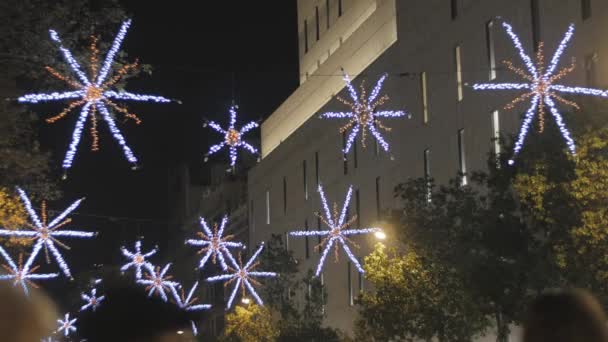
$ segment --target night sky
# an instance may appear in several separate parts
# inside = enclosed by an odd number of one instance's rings
[[[51,205],[59,210],[78,197],[87,196],[73,224],[101,232],[96,242],[78,242],[68,258],[78,254],[84,257],[78,262],[89,263],[92,252],[94,263],[105,263],[120,260],[118,247],[141,233],[151,240],[162,237],[155,232],[166,230],[170,197],[168,172],[182,163],[188,163],[195,174],[204,168],[203,157],[210,144],[223,137],[203,126],[203,117],[215,119],[224,125],[227,121],[228,108],[234,98],[239,106],[239,122],[267,118],[298,85],[296,0],[262,2],[230,1],[196,1],[176,0],[168,2],[124,0],[123,4],[134,21],[122,47],[130,56],[154,67],[152,76],[143,75],[128,82],[127,89],[134,92],[160,95],[181,100],[183,104],[129,104],[129,108],[143,119],[141,126],[119,120],[119,126],[141,163],[141,168],[134,172],[104,125],[100,124],[101,152],[89,152],[87,136],[83,142],[67,180],[60,183],[65,196]],[[41,126],[42,146],[53,151],[58,175],[75,117],[60,123]],[[123,218],[111,220],[107,216]]]

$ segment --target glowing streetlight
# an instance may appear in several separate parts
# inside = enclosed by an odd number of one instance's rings
[[[374,235],[377,238],[375,239],[381,240],[385,240],[387,236],[386,235],[383,231],[377,231],[379,232],[375,232]]]
[[[246,305],[250,304],[250,299],[248,298],[243,298],[242,301],[242,303]]]

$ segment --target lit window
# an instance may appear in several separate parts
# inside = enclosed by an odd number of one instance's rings
[[[461,185],[467,185],[467,176],[465,148],[465,142],[464,129],[460,129],[459,131],[458,129],[458,142],[459,164],[459,171],[461,175]]]
[[[423,124],[427,124],[429,120],[428,100],[427,79],[427,75],[425,71],[420,74],[421,94],[423,118]]]
[[[500,142],[500,122],[499,111],[495,109],[492,113],[492,139],[494,148],[494,152],[496,155],[500,154],[501,149]]]
[[[456,69],[457,91],[457,97],[458,101],[462,101],[463,99],[463,87],[462,74],[461,53],[461,48],[459,44],[455,49],[455,61]]]
[[[307,164],[306,160],[304,160],[302,165],[303,171],[303,186],[304,196],[305,200],[308,200],[308,191],[307,172]]]
[[[494,33],[494,21],[492,20],[487,23],[486,28],[486,38],[488,59],[489,73],[489,80],[494,80],[496,77],[496,60],[495,56]]]
[[[270,223],[270,192],[268,189],[266,192],[266,224],[269,225]]]

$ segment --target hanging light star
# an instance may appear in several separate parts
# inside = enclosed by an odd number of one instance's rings
[[[122,148],[126,159],[133,164],[137,163],[137,159],[127,144],[123,135],[116,125],[115,120],[110,113],[110,108],[139,124],[141,120],[135,115],[113,101],[118,100],[125,100],[164,103],[171,101],[165,97],[131,93],[122,90],[116,91],[111,89],[128,74],[138,67],[138,63],[127,64],[113,73],[113,77],[109,78],[115,57],[131,24],[131,20],[126,20],[122,25],[101,67],[99,63],[99,51],[97,47],[97,38],[93,38],[90,46],[89,75],[87,76],[69,50],[65,48],[56,31],[50,30],[51,39],[57,43],[66,61],[77,77],[76,79],[63,75],[51,67],[45,67],[53,76],[65,82],[75,90],[42,94],[30,94],[22,96],[18,100],[23,103],[36,103],[49,101],[66,100],[72,101],[61,113],[45,120],[49,123],[53,123],[64,117],[71,111],[77,107],[82,106],[72,137],[70,144],[63,162],[63,167],[66,171],[71,167],[79,145],[86,120],[90,118],[91,124],[92,150],[98,150],[97,113],[105,121],[112,135]]]
[[[72,278],[70,270],[67,264],[55,244],[67,250],[71,248],[56,238],[61,237],[93,238],[97,233],[68,230],[58,230],[72,221],[65,218],[79,206],[83,199],[77,200],[49,223],[47,222],[46,203],[42,201],[41,212],[42,219],[40,219],[34,210],[30,201],[26,193],[21,188],[16,188],[33,224],[26,224],[32,231],[20,230],[0,230],[0,236],[6,236],[30,238],[37,241],[33,248],[32,255],[35,257],[43,246],[44,247],[47,263],[51,263],[48,250],[50,250],[59,266],[67,278]]]
[[[235,129],[236,117],[236,106],[230,106],[230,122],[227,130],[223,129],[220,125],[213,121],[207,123],[210,127],[219,133],[224,135],[224,141],[215,145],[211,146],[204,159],[207,160],[209,156],[219,151],[225,147],[229,148],[230,164],[231,168],[235,166],[237,158],[237,148],[241,147],[256,155],[258,153],[257,149],[242,139],[243,135],[253,129],[259,127],[258,123],[253,121],[246,124],[239,130]]]
[[[228,271],[232,273],[207,278],[207,281],[211,282],[227,280],[224,286],[227,286],[233,282],[235,282],[234,288],[227,303],[227,309],[231,308],[233,301],[240,286],[243,296],[245,296],[246,287],[259,305],[263,305],[263,302],[255,290],[253,285],[259,286],[261,284],[252,277],[275,277],[278,275],[274,272],[268,272],[254,271],[259,264],[259,262],[255,260],[263,249],[264,245],[262,244],[252,256],[247,263],[243,266],[240,252],[238,256],[238,263],[228,252],[227,256],[232,266],[228,266]]]
[[[59,319],[56,321],[59,323],[59,327],[57,331],[58,332],[59,332],[63,331],[65,337],[69,336],[72,332],[76,332],[77,329],[75,325],[77,318],[71,319],[70,321],[70,314],[66,313],[64,318],[63,320]]]
[[[174,291],[173,288],[175,287],[179,288],[180,286],[177,282],[171,281],[172,276],[165,276],[172,263],[168,263],[161,271],[157,265],[156,269],[148,274],[145,274],[143,279],[138,279],[137,283],[142,285],[146,285],[145,291],[149,291],[147,296],[151,296],[156,292],[166,303],[168,299],[166,293],[168,291]]]
[[[604,91],[596,89],[579,87],[573,87],[556,84],[556,82],[563,78],[573,71],[575,67],[574,60],[570,66],[562,68],[558,71],[557,67],[562,55],[574,33],[574,25],[570,25],[567,31],[548,65],[545,65],[544,44],[540,42],[534,62],[525,52],[519,38],[514,32],[512,26],[503,21],[504,27],[524,63],[526,69],[517,67],[510,61],[503,61],[507,68],[524,79],[525,83],[488,83],[476,84],[472,87],[476,90],[520,90],[526,92],[517,97],[505,106],[505,110],[513,109],[520,102],[530,100],[530,105],[525,114],[514,148],[514,158],[522,148],[534,116],[538,114],[539,123],[538,127],[541,134],[544,130],[545,122],[545,105],[552,115],[569,150],[574,155],[576,151],[575,144],[566,126],[554,100],[577,109],[581,108],[574,102],[563,98],[558,93],[599,96],[607,97]],[[511,159],[508,164],[513,164],[515,160]]]
[[[157,249],[155,248],[150,251],[146,253],[141,253],[141,241],[139,240],[135,242],[135,251],[133,252],[128,251],[125,247],[121,247],[122,254],[130,260],[130,261],[122,266],[120,270],[121,272],[125,272],[128,268],[134,267],[136,272],[136,279],[141,279],[142,275],[142,267],[146,269],[150,274],[154,273],[154,268],[152,264],[146,260],[148,258],[156,253]]]
[[[33,273],[40,267],[38,266],[31,267],[36,255],[33,252],[29,257],[25,264],[23,264],[23,255],[19,254],[19,261],[17,265],[4,249],[0,246],[0,253],[3,257],[8,265],[3,264],[2,267],[10,274],[0,275],[0,280],[13,280],[13,286],[21,285],[22,288],[26,296],[29,296],[29,292],[28,285],[34,288],[39,288],[32,280],[57,278],[58,273],[46,274],[39,274]]]
[[[389,152],[389,145],[380,133],[378,128],[388,132],[392,129],[384,125],[379,118],[412,117],[404,111],[376,111],[377,108],[385,103],[388,99],[387,95],[379,96],[383,84],[387,77],[387,73],[381,76],[369,97],[365,88],[365,82],[363,81],[360,86],[360,94],[355,90],[348,75],[344,73],[344,79],[352,101],[346,100],[338,95],[337,100],[352,108],[350,112],[328,112],[321,115],[320,118],[345,118],[350,120],[339,130],[342,135],[349,130],[351,131],[347,138],[343,151],[344,155],[349,152],[356,137],[361,131],[361,144],[365,149],[368,132],[369,130],[385,152]]]
[[[227,216],[224,216],[221,222],[219,229],[217,223],[214,224],[213,230],[212,232],[204,218],[200,217],[200,223],[203,230],[202,232],[196,232],[200,239],[201,240],[191,239],[186,240],[186,244],[194,246],[202,246],[203,248],[197,254],[204,254],[199,264],[199,268],[203,268],[211,256],[213,264],[216,264],[216,259],[218,259],[221,267],[224,271],[228,268],[223,255],[230,253],[227,248],[232,247],[236,248],[244,246],[241,243],[229,241],[235,237],[232,235],[228,235],[224,237],[223,233],[228,220]]]
[[[93,287],[90,294],[82,293],[81,292],[81,297],[85,302],[85,304],[81,307],[80,311],[84,311],[90,309],[95,312],[97,308],[100,304],[105,298],[105,296],[101,296],[97,297],[97,290]]]
[[[314,249],[324,248],[315,274],[318,277],[322,270],[326,257],[332,246],[334,247],[334,252],[336,263],[338,260],[338,246],[341,245],[350,260],[360,273],[364,273],[363,269],[348,245],[349,242],[354,246],[358,248],[357,244],[351,240],[346,236],[379,232],[382,230],[378,228],[346,229],[358,219],[356,215],[345,221],[352,194],[352,185],[348,191],[340,215],[338,211],[337,203],[334,203],[333,212],[333,216],[330,210],[322,187],[320,184],[318,189],[325,214],[325,216],[316,213],[323,223],[329,227],[329,230],[305,231],[296,231],[288,233],[292,236],[326,236]]]

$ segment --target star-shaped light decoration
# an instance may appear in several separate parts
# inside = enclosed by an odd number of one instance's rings
[[[57,43],[66,61],[77,77],[76,79],[63,75],[51,67],[45,67],[53,76],[65,82],[75,90],[71,91],[24,95],[17,100],[23,103],[33,103],[68,100],[72,101],[61,113],[46,120],[50,124],[64,117],[71,111],[77,107],[82,106],[72,137],[70,144],[63,162],[63,167],[66,171],[71,167],[79,145],[86,120],[90,118],[91,124],[92,150],[98,150],[97,113],[105,121],[112,135],[120,145],[127,160],[135,165],[138,161],[118,128],[109,108],[117,112],[124,114],[126,118],[134,120],[138,124],[142,121],[135,115],[113,101],[118,100],[125,100],[163,103],[170,102],[169,99],[159,96],[145,95],[113,90],[118,82],[122,80],[127,74],[138,67],[138,63],[127,64],[113,73],[113,77],[109,78],[115,57],[122,43],[131,24],[131,20],[126,20],[122,25],[102,65],[99,64],[99,51],[97,47],[97,38],[93,38],[90,46],[89,75],[86,75],[78,62],[69,50],[65,48],[56,31],[50,30],[51,39]]]
[[[231,273],[211,277],[206,280],[211,282],[228,280],[223,286],[227,286],[234,282],[235,284],[232,292],[227,303],[227,309],[231,308],[233,301],[240,286],[244,297],[246,292],[246,288],[260,306],[264,303],[255,290],[254,285],[259,287],[260,283],[252,277],[275,277],[278,275],[274,272],[269,272],[255,271],[255,268],[259,265],[259,261],[254,261],[263,249],[264,245],[262,244],[256,251],[245,265],[243,266],[240,252],[238,256],[238,264],[231,254],[227,254],[229,260],[232,266],[228,266],[228,271]]]
[[[246,124],[239,131],[235,127],[237,113],[236,112],[237,107],[233,105],[230,108],[230,121],[227,129],[223,129],[220,125],[213,121],[208,122],[206,124],[219,133],[224,135],[224,139],[221,143],[211,146],[205,157],[205,161],[207,161],[209,156],[219,151],[225,147],[229,149],[230,163],[231,168],[235,166],[237,158],[237,148],[244,148],[253,154],[257,154],[258,150],[248,143],[243,140],[243,135],[253,129],[259,127],[258,123],[253,121]]]
[[[77,318],[71,319],[70,318],[70,314],[66,313],[64,318],[63,320],[59,319],[57,321],[59,325],[57,332],[61,332],[62,331],[64,332],[64,336],[69,336],[72,332],[76,332],[77,329],[75,325]]]
[[[350,260],[360,273],[365,272],[347,244],[350,243],[357,248],[359,246],[347,237],[347,236],[381,232],[380,228],[347,229],[358,219],[356,215],[350,218],[346,222],[346,217],[352,194],[352,186],[349,187],[343,207],[339,215],[337,203],[334,203],[333,212],[333,216],[330,210],[322,187],[320,184],[318,189],[325,214],[325,216],[315,213],[329,229],[325,230],[309,231],[310,230],[289,232],[290,236],[326,236],[314,249],[324,248],[314,276],[319,276],[322,270],[326,257],[332,246],[334,247],[334,252],[336,263],[338,260],[338,248],[340,244]]]
[[[607,93],[601,90],[589,88],[564,86],[556,83],[574,70],[575,66],[574,60],[570,66],[562,68],[558,71],[557,67],[562,55],[574,33],[574,25],[570,25],[555,53],[547,66],[545,64],[544,45],[541,41],[534,61],[525,52],[519,38],[514,32],[512,26],[503,21],[503,26],[524,63],[526,69],[517,67],[510,61],[503,61],[507,68],[524,79],[525,83],[485,83],[472,85],[475,90],[516,90],[525,91],[525,93],[517,97],[505,106],[506,110],[512,109],[520,102],[530,100],[530,105],[525,114],[513,151],[514,157],[508,163],[514,165],[514,159],[522,148],[534,116],[538,113],[539,133],[543,132],[545,124],[545,105],[552,115],[569,150],[573,155],[576,151],[575,144],[565,123],[562,116],[556,106],[555,100],[563,104],[579,109],[576,103],[562,97],[558,93],[599,96],[606,97]]]
[[[26,296],[29,296],[29,292],[28,285],[34,288],[39,288],[32,280],[49,279],[58,277],[58,273],[46,274],[38,274],[34,272],[40,267],[38,266],[31,267],[35,257],[35,253],[31,253],[25,264],[23,264],[23,255],[20,253],[18,263],[17,265],[4,249],[0,246],[0,252],[7,264],[3,264],[2,267],[9,273],[4,275],[0,275],[0,280],[12,280],[14,286],[20,285],[22,288]]]
[[[42,219],[40,219],[34,210],[30,201],[26,193],[21,188],[16,188],[33,224],[28,223],[27,225],[31,230],[0,230],[0,236],[7,236],[29,238],[33,240],[37,240],[33,248],[32,254],[34,258],[43,246],[44,247],[47,263],[51,263],[48,251],[49,249],[66,277],[72,278],[70,270],[67,264],[55,244],[67,250],[71,249],[67,245],[57,239],[61,237],[92,238],[97,233],[71,230],[58,230],[72,221],[65,218],[79,206],[83,199],[77,200],[49,223],[47,220],[46,203],[42,201],[41,210]]]
[[[194,293],[198,286],[198,282],[195,283],[189,292],[187,296],[185,296],[185,292],[183,286],[181,289],[181,294],[177,292],[177,288],[173,287],[171,289],[174,300],[178,307],[186,311],[193,311],[208,310],[213,306],[209,304],[196,304],[198,300],[198,296],[193,298]],[[198,335],[198,329],[194,321],[190,321],[194,337]]]
[[[132,267],[135,268],[136,273],[136,279],[141,279],[142,275],[142,267],[150,273],[154,273],[154,268],[152,264],[146,260],[157,252],[157,248],[155,248],[150,251],[146,253],[141,253],[141,241],[139,240],[135,242],[135,248],[134,252],[131,252],[124,247],[125,246],[121,247],[122,254],[130,260],[130,261],[122,266],[120,270],[124,272]]]
[[[351,112],[328,112],[321,115],[320,118],[328,118],[349,119],[349,121],[343,126],[339,130],[341,134],[351,130],[347,138],[343,151],[344,155],[349,152],[356,137],[361,131],[361,144],[365,149],[368,130],[384,150],[385,152],[389,152],[389,144],[380,133],[378,128],[388,132],[392,129],[384,125],[379,118],[394,118],[407,116],[408,118],[412,116],[404,111],[377,111],[378,107],[383,105],[388,99],[388,95],[378,97],[384,82],[388,76],[385,74],[381,76],[369,97],[365,88],[365,81],[361,82],[359,94],[354,88],[348,75],[344,72],[344,79],[352,101],[350,101],[338,96],[338,100],[351,108]]]
[[[158,265],[154,271],[144,275],[144,278],[137,280],[137,284],[146,285],[145,291],[148,291],[148,296],[151,296],[155,293],[159,295],[166,303],[168,299],[167,296],[167,291],[173,292],[175,290],[172,288],[178,288],[180,287],[179,283],[172,281],[171,282],[172,276],[167,276],[166,274],[172,263],[168,263],[161,271]]]
[[[229,247],[238,248],[243,246],[241,243],[229,241],[235,237],[232,235],[223,236],[223,233],[228,220],[227,216],[224,216],[218,230],[218,224],[215,222],[212,232],[204,218],[200,217],[200,223],[203,230],[202,232],[196,232],[200,239],[189,239],[184,243],[194,246],[202,246],[203,248],[199,250],[198,254],[204,254],[199,263],[199,268],[203,268],[211,256],[212,263],[216,265],[216,259],[219,260],[220,265],[224,271],[227,270],[227,265],[224,258],[224,255],[230,253],[228,249]]]
[[[84,311],[90,309],[95,312],[97,308],[100,304],[105,298],[103,295],[98,297],[97,294],[97,289],[93,288],[90,293],[91,294],[81,293],[81,297],[85,302],[85,304],[81,307],[80,311]]]

